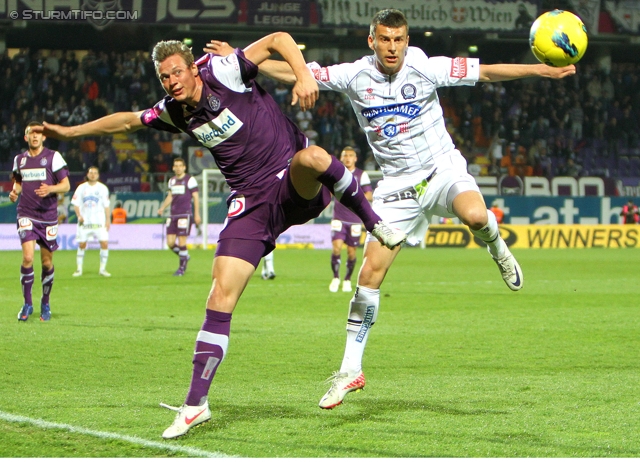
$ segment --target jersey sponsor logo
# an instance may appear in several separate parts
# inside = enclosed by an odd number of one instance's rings
[[[221,112],[219,116],[193,130],[193,133],[203,146],[210,148],[214,147],[228,139],[240,129],[243,125],[242,121],[235,116],[227,107]]]
[[[24,231],[33,229],[33,224],[31,220],[27,218],[19,218],[18,222],[20,231]]]
[[[228,213],[228,217],[231,218],[238,216],[244,212],[246,208],[246,200],[244,196],[239,196],[234,198],[229,205]]]
[[[466,77],[467,73],[467,58],[458,57],[452,59],[451,69],[450,76],[453,78],[462,78]]]
[[[180,195],[185,194],[185,189],[186,191],[185,185],[172,185],[171,187],[171,191],[172,195]]]
[[[400,116],[412,119],[420,115],[421,108],[418,105],[410,103],[404,103],[400,104],[395,104],[384,106],[380,106],[363,109],[361,112],[364,117],[370,122],[375,119],[381,117]]]
[[[328,68],[324,67],[317,69],[312,69],[313,74],[315,79],[322,82],[326,82],[330,81],[329,72]]]
[[[405,84],[401,89],[401,93],[403,97],[405,100],[409,99],[413,99],[416,97],[417,91],[415,86],[411,84]]]
[[[47,176],[46,168],[33,168],[31,169],[25,169],[20,172],[22,176],[22,181],[45,181]]]

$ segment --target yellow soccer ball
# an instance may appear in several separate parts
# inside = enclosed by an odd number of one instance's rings
[[[577,63],[583,56],[587,48],[588,40],[586,28],[581,19],[577,16],[570,12],[561,10],[554,10],[545,13],[538,17],[531,26],[529,40],[532,52],[540,62],[556,67],[561,67]]]

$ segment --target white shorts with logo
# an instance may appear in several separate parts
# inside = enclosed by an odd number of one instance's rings
[[[97,225],[79,224],[77,228],[76,241],[79,242],[87,242],[93,235],[100,242],[104,241],[108,241],[108,231],[104,225]]]
[[[467,164],[465,159],[457,150],[437,160],[435,170],[430,171],[424,171],[409,175],[397,177],[387,177],[379,182],[374,192],[372,208],[380,217],[392,226],[400,229],[407,234],[407,245],[412,246],[420,245],[425,236],[433,216],[448,217],[455,217],[452,207],[453,199],[459,194],[466,191],[473,191],[480,192],[473,176],[467,173]],[[366,240],[376,240],[369,232]]]

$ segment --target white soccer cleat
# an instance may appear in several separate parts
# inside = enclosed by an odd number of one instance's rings
[[[99,270],[99,275],[100,275],[104,277],[111,277],[111,274],[105,270],[101,270],[100,272]]]
[[[331,409],[341,404],[346,394],[363,389],[365,385],[365,378],[362,370],[355,373],[335,372],[327,381],[332,383],[332,384],[329,390],[322,398],[319,403],[319,406],[324,409]]]
[[[334,292],[332,293],[338,292],[338,290],[340,286],[340,279],[338,278],[333,278],[330,284],[329,288],[330,292]]]
[[[520,267],[515,258],[508,249],[504,257],[500,258],[492,257],[498,266],[503,279],[509,288],[513,291],[519,291],[523,286],[524,278]]]
[[[342,284],[342,292],[351,292],[352,290],[351,281],[347,280],[344,280]]]
[[[211,414],[207,400],[202,406],[190,406],[184,405],[180,407],[175,407],[160,403],[160,406],[177,412],[177,415],[172,425],[170,426],[163,432],[162,437],[166,439],[176,438],[185,434],[193,427],[207,421],[211,418]]]
[[[78,270],[71,275],[74,277],[78,277],[82,276],[83,273],[82,270]]]
[[[390,249],[393,249],[407,240],[407,234],[397,228],[393,228],[388,224],[381,220],[375,225],[373,230],[371,233],[380,243]]]

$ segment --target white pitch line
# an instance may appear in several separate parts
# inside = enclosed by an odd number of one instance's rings
[[[42,428],[46,428],[64,430],[73,433],[77,433],[104,439],[120,440],[146,447],[182,453],[195,457],[216,458],[224,458],[235,457],[220,453],[213,453],[194,448],[151,441],[137,437],[108,432],[96,431],[90,429],[52,422],[6,413],[0,410],[0,420],[4,420],[10,422],[27,423]]]

